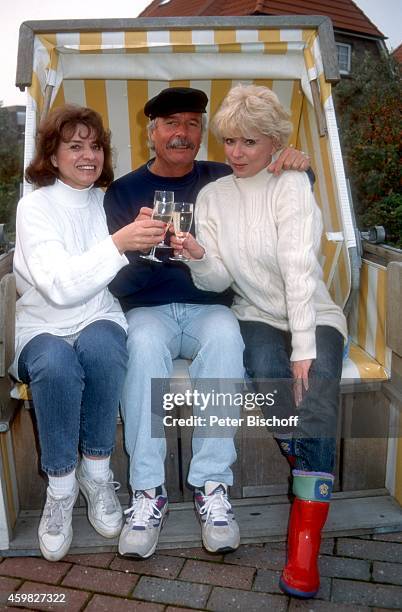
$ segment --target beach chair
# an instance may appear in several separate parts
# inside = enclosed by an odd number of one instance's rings
[[[402,529],[402,444],[401,433],[402,363],[401,316],[395,306],[402,297],[402,255],[399,251],[386,261],[361,253],[359,235],[355,227],[340,146],[332,90],[339,77],[331,23],[328,18],[306,16],[260,17],[86,20],[27,22],[21,25],[16,85],[27,89],[25,164],[29,163],[34,151],[37,124],[49,110],[67,102],[94,107],[112,133],[117,177],[146,162],[150,156],[146,142],[146,118],[142,111],[145,102],[167,86],[191,86],[204,90],[209,99],[208,117],[213,115],[228,90],[237,82],[263,84],[273,89],[291,114],[294,128],[290,143],[309,154],[316,177],[314,191],[323,215],[325,229],[321,254],[324,276],[333,299],[348,313],[350,341],[344,363],[338,438],[338,457],[334,500],[325,535],[335,535]],[[20,408],[30,400],[27,388],[14,388],[12,400],[6,370],[12,358],[12,330],[0,346],[7,345],[0,374],[2,415],[0,439],[1,449],[0,548],[7,554],[37,554],[36,532],[46,484],[39,474],[36,441],[32,412]],[[237,433],[238,458],[231,495],[237,508],[243,543],[285,538],[288,509],[288,467],[268,433],[256,436],[246,426]],[[191,511],[192,492],[186,487],[186,474],[191,451],[191,429],[185,427],[168,430],[167,484],[174,511],[161,537],[161,546],[198,545],[201,537]],[[95,536],[85,518],[82,499],[75,517],[73,551],[108,550],[116,545]],[[14,314],[15,287],[10,269],[11,254],[6,256],[1,284],[0,313],[11,327]],[[116,478],[122,482],[122,503],[128,503],[127,466],[120,423],[113,467]],[[222,147],[209,132],[205,132],[198,158],[224,162]],[[185,360],[175,362],[175,384],[186,384],[188,372]],[[25,192],[33,188],[26,183]],[[0,321],[0,334],[5,324]]]

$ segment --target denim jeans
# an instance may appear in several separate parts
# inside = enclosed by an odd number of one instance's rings
[[[46,333],[36,336],[23,348],[19,360],[19,375],[21,380],[30,385],[37,422],[41,452],[41,462],[44,472],[52,476],[60,476],[73,470],[77,464],[79,447],[86,455],[105,457],[111,454],[114,444],[118,409],[127,365],[126,333],[118,324],[105,320],[99,320],[89,325],[80,332],[73,345],[61,337]]]
[[[130,457],[130,483],[133,490],[154,488],[165,481],[164,464],[166,453],[166,438],[153,436],[151,430],[151,380],[172,377],[173,359],[180,357],[191,359],[190,372],[191,379],[240,379],[244,378],[243,354],[244,346],[237,321],[230,309],[222,305],[205,305],[173,303],[154,307],[139,307],[128,312],[126,316],[129,324],[128,339],[129,363],[122,401],[122,414],[124,422],[126,448]],[[237,460],[233,437],[200,437],[193,435],[192,444],[192,457],[187,481],[193,486],[200,487],[208,480],[218,481],[229,485],[233,484],[233,475],[230,466]]]
[[[339,383],[342,371],[343,337],[336,329],[328,326],[316,326],[316,347],[317,355],[311,366],[309,373],[309,391],[299,407],[301,426],[296,437],[283,443],[282,439],[276,438],[280,448],[286,447],[284,454],[291,454],[295,456],[295,468],[302,471],[332,473],[334,468],[336,445],[335,439],[339,398]],[[246,371],[251,378],[260,379],[291,379],[292,375],[290,362],[291,346],[291,336],[289,332],[283,331],[261,322],[240,321],[240,326],[245,345],[244,360]],[[324,430],[328,433],[323,437],[310,433]],[[324,387],[328,387],[328,393]]]

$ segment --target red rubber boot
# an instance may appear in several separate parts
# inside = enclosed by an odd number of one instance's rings
[[[296,497],[292,505],[288,531],[288,551],[287,562],[280,579],[279,586],[288,595],[301,598],[313,598],[319,590],[320,585],[318,567],[318,557],[321,539],[321,531],[327,519],[329,508],[329,502],[303,500]]]

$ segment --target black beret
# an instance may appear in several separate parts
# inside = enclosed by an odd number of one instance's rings
[[[205,113],[208,101],[208,97],[203,91],[187,87],[173,87],[162,90],[157,96],[150,99],[144,106],[144,114],[148,117],[152,119],[159,116],[162,117],[181,112],[194,112]]]

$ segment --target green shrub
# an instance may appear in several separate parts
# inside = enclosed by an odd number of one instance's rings
[[[365,227],[371,227],[375,225],[384,225],[386,232],[386,242],[391,245],[396,247],[402,249],[402,194],[391,194],[368,207],[362,217]]]
[[[402,166],[400,162],[401,156],[401,118],[400,103],[402,96],[401,66],[390,57],[385,55],[376,61],[368,53],[362,63],[355,62],[359,69],[348,79],[344,79],[335,89],[335,98],[340,128],[340,134],[346,170],[350,180],[355,210],[360,228],[365,229],[374,224],[386,226],[387,231],[387,242],[401,246],[401,206]]]

